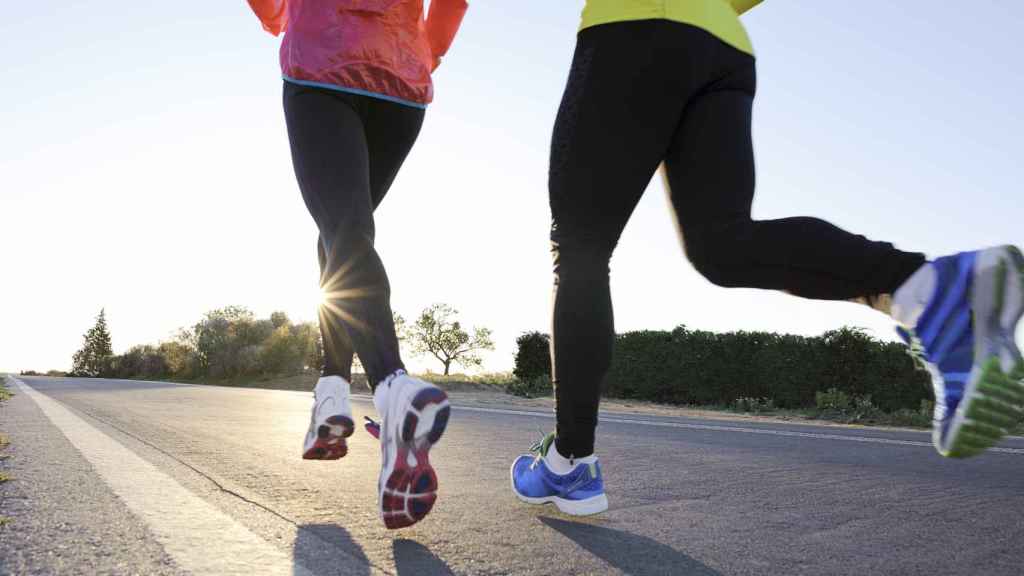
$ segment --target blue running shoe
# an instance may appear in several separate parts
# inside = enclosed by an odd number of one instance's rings
[[[550,433],[531,448],[532,454],[519,456],[514,462],[511,469],[512,490],[521,501],[532,504],[554,503],[559,510],[569,515],[591,515],[607,510],[608,504],[599,463],[595,460],[589,463],[579,462],[569,474],[561,475],[556,474],[547,467],[545,458],[554,441],[554,433]]]
[[[1024,363],[1015,341],[1016,326],[1024,311],[1024,257],[1015,246],[1003,246],[939,258],[933,264],[937,275],[936,290],[913,329],[897,329],[931,374],[935,393],[933,444],[943,456],[963,458],[979,454],[996,443],[1024,419]]]

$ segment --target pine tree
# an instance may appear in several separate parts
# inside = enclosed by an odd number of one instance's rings
[[[101,309],[94,325],[83,335],[83,347],[74,354],[72,372],[75,376],[98,377],[105,376],[109,373],[113,356],[110,334],[107,327],[105,316],[105,309]]]

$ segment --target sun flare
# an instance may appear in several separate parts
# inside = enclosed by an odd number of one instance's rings
[[[318,286],[311,295],[313,301],[316,305],[318,309],[323,308],[327,301],[327,293],[322,288]]]

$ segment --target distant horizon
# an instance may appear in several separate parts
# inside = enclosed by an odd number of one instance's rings
[[[897,341],[894,330],[889,338],[881,337],[865,327],[848,324],[824,330],[818,333],[797,333],[788,331],[743,329],[727,330],[714,330],[682,322],[673,326],[665,328],[639,328],[627,330],[617,330],[616,334],[646,330],[657,331],[671,331],[681,326],[694,331],[703,331],[721,334],[740,332],[757,332],[812,337],[821,335],[832,330],[844,328],[863,330],[870,336],[880,341]],[[407,351],[403,345],[403,360],[411,372],[440,374],[441,372],[432,368],[438,361],[429,357],[406,354]],[[149,345],[156,346],[163,342],[174,341],[173,333],[163,340],[133,343],[123,347],[117,345],[117,335],[111,330],[111,338],[114,356],[121,355],[136,346]],[[514,357],[505,368],[497,369],[486,367],[475,369],[453,368],[452,375],[474,375],[486,373],[507,373],[513,371]],[[42,367],[24,367],[7,373],[16,375],[26,370],[34,371],[44,374],[48,371],[54,370],[64,372],[70,372],[71,360],[70,355],[66,366],[56,367],[50,366]],[[312,320],[298,320],[289,316],[289,321],[293,324],[317,323]],[[256,319],[269,319],[270,314],[261,315],[254,312]],[[195,323],[183,325],[174,331],[191,328]],[[545,329],[525,330],[524,332],[534,331],[548,334],[549,330]],[[81,330],[83,335],[95,322],[91,322]],[[483,323],[476,323],[469,326],[487,326]],[[214,310],[207,310],[197,319],[197,323],[203,315]],[[353,369],[353,373],[364,374],[357,369]],[[230,306],[239,306],[249,309],[243,305],[235,304]],[[223,309],[225,305],[214,309]],[[0,374],[5,373],[3,369]],[[409,317],[405,316],[408,322]]]

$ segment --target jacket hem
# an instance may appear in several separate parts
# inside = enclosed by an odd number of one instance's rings
[[[305,86],[331,90],[380,99],[403,105],[425,110],[427,108],[427,104],[416,102],[385,94],[327,83],[305,80],[296,79],[282,73],[283,80],[294,84]]]

